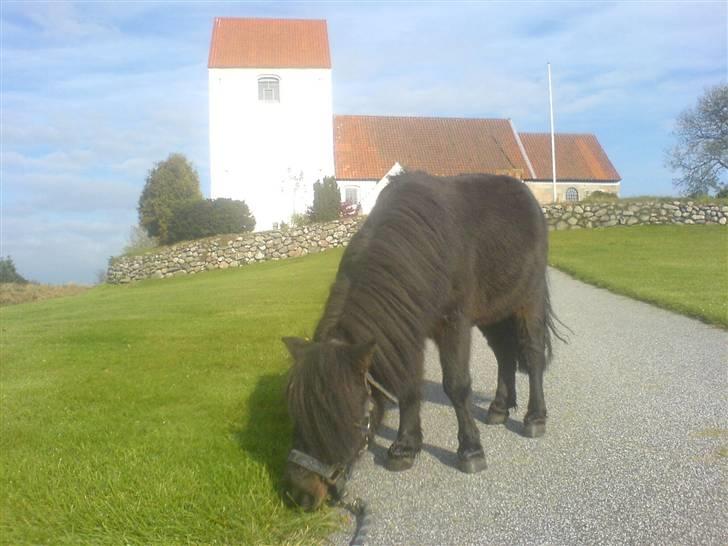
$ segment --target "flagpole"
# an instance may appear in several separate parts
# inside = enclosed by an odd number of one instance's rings
[[[551,72],[551,67],[550,63],[547,63],[548,76],[549,96],[550,118],[551,140],[552,175],[552,196],[554,204],[557,200],[556,183],[556,170],[555,147],[554,122],[553,111],[552,85]]]

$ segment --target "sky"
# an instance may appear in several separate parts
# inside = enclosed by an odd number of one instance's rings
[[[112,255],[120,254],[138,220],[136,207],[149,169],[172,153],[184,153],[199,171],[202,193],[209,197],[207,58],[214,16],[327,19],[332,60],[334,114],[352,114],[511,118],[519,131],[549,131],[547,61],[552,65],[555,131],[595,133],[622,178],[622,196],[677,194],[664,162],[665,150],[675,142],[672,132],[677,114],[694,105],[708,86],[726,83],[728,67],[727,2],[413,2],[17,2],[2,0],[0,10],[0,256],[11,256],[21,276],[43,283],[94,283]]]

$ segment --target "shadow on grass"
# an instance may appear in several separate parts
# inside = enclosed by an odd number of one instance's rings
[[[277,374],[266,374],[260,376],[251,394],[247,400],[244,417],[240,426],[234,428],[233,433],[240,448],[244,451],[255,461],[264,466],[274,484],[279,484],[283,472],[292,432],[284,394],[287,379],[285,375]]]

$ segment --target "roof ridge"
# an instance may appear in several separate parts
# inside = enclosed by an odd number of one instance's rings
[[[572,132],[554,132],[555,136],[592,136],[596,138],[596,134],[589,132],[580,133]],[[550,136],[551,133],[547,132],[539,132],[519,131],[519,135],[542,136]]]
[[[443,116],[427,116],[405,115],[382,115],[360,114],[334,114],[334,117],[346,117],[351,118],[355,117],[360,118],[375,118],[418,119],[443,120],[482,121],[509,121],[510,118],[481,118],[465,117]]]
[[[327,22],[327,19],[320,19],[318,18],[314,19],[304,18],[286,18],[264,17],[233,17],[218,16],[214,17],[215,21],[225,20],[230,21],[263,21],[267,22],[274,21],[281,21],[304,22]]]

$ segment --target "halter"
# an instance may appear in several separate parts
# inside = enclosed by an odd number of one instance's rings
[[[296,449],[291,449],[287,460],[321,477],[326,484],[332,489],[332,495],[336,501],[343,497],[345,483],[351,472],[351,464],[340,463],[328,465],[308,454]],[[358,425],[363,435],[364,443],[357,456],[361,455],[368,447],[371,424],[371,409],[373,405],[371,386],[375,387],[387,398],[394,403],[398,403],[397,399],[367,372],[364,383],[367,391],[367,398],[364,417],[362,423]]]

